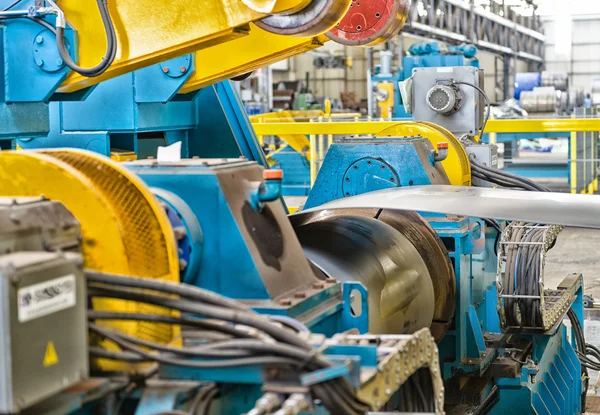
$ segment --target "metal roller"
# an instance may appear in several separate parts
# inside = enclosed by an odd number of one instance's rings
[[[433,322],[430,328],[435,340],[439,341],[447,331],[454,316],[456,304],[456,279],[453,267],[446,249],[438,235],[431,227],[417,212],[408,211],[380,210],[377,219],[391,226],[405,236],[413,245],[423,259],[427,267],[432,281],[435,299],[434,306]]]
[[[330,39],[338,43],[350,46],[372,46],[393,39],[400,31],[406,22],[411,4],[411,0],[353,0],[350,8],[346,14],[337,25],[326,34]]]
[[[436,241],[425,222],[418,214],[402,212],[381,212],[375,208],[363,210],[325,211],[308,216],[291,217],[295,230],[308,258],[329,277],[342,281],[359,281],[367,288],[369,297],[369,331],[374,334],[398,334],[411,333],[419,329],[430,326],[440,315],[448,317],[448,323],[453,316],[455,291],[454,276],[442,245]],[[436,329],[435,338],[441,338],[447,329],[447,323],[435,324]],[[443,304],[436,304],[438,300]]]
[[[344,16],[350,5],[350,0],[313,0],[307,7],[295,13],[272,15],[254,23],[259,27],[264,30],[275,34],[302,37],[316,36],[329,30]]]

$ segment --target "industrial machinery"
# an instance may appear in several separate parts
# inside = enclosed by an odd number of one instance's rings
[[[361,11],[346,1],[205,2],[206,14],[180,0],[152,5],[126,0],[109,5],[98,0],[98,15],[90,15],[90,0],[0,2],[0,26],[3,39],[0,113],[1,135],[28,149],[0,153],[1,291],[3,299],[0,406],[2,412],[82,414],[360,414],[370,412],[440,413],[466,406],[487,413],[582,413],[588,367],[596,367],[582,335],[582,279],[571,275],[554,291],[544,287],[543,260],[561,228],[491,210],[474,215],[441,207],[397,211],[411,204],[388,203],[405,188],[413,201],[440,192],[477,197],[472,181],[539,192],[547,190],[531,181],[495,171],[493,149],[472,141],[484,129],[478,71],[455,66],[433,77],[429,71],[415,72],[412,107],[423,111],[418,122],[401,123],[375,137],[333,143],[303,211],[289,218],[281,198],[282,172],[269,168],[230,82],[215,83],[320,44],[326,37],[354,46],[367,46],[396,34],[406,18],[408,1],[373,2],[373,24],[363,29],[352,23]],[[119,163],[106,157],[127,158],[155,139],[182,142],[183,154],[206,158],[168,157]],[[481,197],[482,206],[504,206],[523,192],[504,190],[498,199]],[[569,341],[562,318],[569,315],[576,335]],[[560,214],[586,211],[577,206]]]
[[[567,73],[556,73],[544,71],[540,73],[535,72],[521,73],[517,73],[515,76],[514,98],[519,100],[521,107],[526,111],[530,113],[550,113],[560,115],[569,114],[573,113],[575,109],[582,107],[584,103],[584,93],[582,89],[569,87],[569,79]]]
[[[379,51],[379,57],[380,63],[375,69],[370,81],[374,104],[370,115],[376,115],[386,118],[411,118],[410,114],[405,109],[399,83],[412,77],[415,68],[453,67],[466,66],[479,67],[479,61],[476,57],[477,49],[474,45],[463,44],[458,46],[450,46],[443,50],[438,42],[417,42],[410,46],[407,56],[401,57],[401,67],[395,70],[393,68],[393,62],[394,56],[391,50]]]

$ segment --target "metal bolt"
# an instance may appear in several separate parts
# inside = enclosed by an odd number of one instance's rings
[[[306,298],[306,293],[304,292],[298,292],[294,294],[294,297],[299,299]]]
[[[37,44],[42,44],[44,40],[42,36],[37,36],[35,40]]]
[[[181,73],[185,73],[187,69],[186,68],[185,66],[180,66],[180,71]]]
[[[163,69],[162,69],[165,74],[169,73],[169,68],[167,67],[163,67]]]
[[[279,301],[279,304],[283,306],[290,306],[292,302],[290,299],[283,299]]]
[[[58,66],[62,66],[64,62],[63,61],[62,59],[58,58],[57,60],[56,58],[56,63]]]
[[[41,59],[36,59],[36,61],[35,61],[37,66],[42,67],[44,65],[44,61]]]
[[[324,287],[324,283],[320,282],[314,282],[312,285],[313,288],[316,289],[323,289]]]

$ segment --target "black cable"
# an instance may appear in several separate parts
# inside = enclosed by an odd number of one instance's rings
[[[91,283],[88,292],[90,296],[114,298],[143,302],[194,314],[205,317],[253,327],[282,342],[282,344],[246,341],[243,348],[250,350],[254,349],[261,353],[270,352],[270,356],[253,358],[231,359],[207,362],[189,361],[173,358],[171,354],[159,353],[155,354],[147,352],[131,343],[123,340],[120,335],[114,335],[105,331],[101,334],[116,343],[121,347],[145,358],[167,364],[176,364],[189,367],[191,363],[214,364],[221,368],[224,363],[228,365],[238,365],[240,361],[258,364],[283,364],[307,369],[331,364],[314,354],[314,349],[294,333],[271,322],[265,317],[257,315],[250,311],[236,310],[180,299],[176,299],[148,293],[148,288],[130,281],[141,281],[135,278],[127,278],[129,286],[145,290],[143,292],[124,287],[114,286],[108,287]],[[320,399],[332,404],[332,413],[346,414],[362,413],[368,410],[368,406],[357,398],[352,388],[345,378],[329,381],[310,390],[316,395],[321,394]],[[303,358],[301,362],[296,358],[271,357],[278,353],[284,355],[298,356]],[[239,341],[228,341],[232,348],[238,347]],[[100,332],[103,328],[93,327]],[[329,399],[325,394],[330,394]],[[257,360],[262,358],[266,361]]]
[[[488,177],[492,180],[498,180],[501,182],[507,183],[518,186],[531,191],[549,191],[548,189],[526,178],[514,175],[501,170],[488,168],[488,167],[478,163],[475,160],[471,159],[471,167],[474,172]]]
[[[85,275],[88,282],[107,283],[105,284],[123,286],[131,288],[142,288],[157,291],[163,293],[171,293],[188,299],[195,300],[223,307],[228,307],[239,310],[246,311],[250,310],[249,307],[237,301],[198,287],[190,285],[146,278],[134,278],[115,274],[103,273],[96,271],[86,270]]]
[[[184,300],[179,300],[152,294],[138,292],[124,288],[110,287],[99,287],[91,285],[88,290],[88,295],[94,297],[116,298],[146,303],[186,312],[213,319],[222,320],[238,324],[250,326],[258,329],[278,340],[285,343],[292,344],[304,349],[311,350],[311,346],[309,345],[296,334],[290,330],[285,329],[278,326],[269,321],[268,318],[249,312],[245,312]]]
[[[114,331],[89,322],[89,328],[94,331],[102,335],[106,335],[106,333],[110,333],[111,335],[118,336],[123,340],[135,345],[154,349],[160,351],[178,355],[194,357],[245,357],[249,354],[241,352],[234,352],[223,350],[215,351],[214,348],[218,348],[220,346],[220,342],[196,347],[189,347],[179,348],[145,340]]]
[[[191,411],[191,415],[208,415],[210,411],[211,406],[214,400],[220,392],[218,388],[215,388],[209,392],[205,398],[200,404],[200,405],[196,411]]]
[[[468,82],[460,81],[453,80],[452,82],[455,84],[467,85],[475,89],[483,96],[486,103],[486,114],[483,119],[480,128],[480,140],[482,140],[486,125],[491,115],[491,102],[485,91],[481,88],[473,84]]]
[[[202,387],[192,401],[187,412],[191,415],[196,415],[200,407],[205,401],[211,392],[216,389],[218,391],[217,385],[213,383],[207,385]]]
[[[56,38],[58,50],[62,60],[72,70],[83,76],[90,77],[95,77],[101,75],[108,69],[115,59],[117,48],[117,43],[116,34],[113,23],[108,10],[107,0],[97,0],[98,9],[100,13],[104,27],[106,37],[107,45],[106,53],[99,64],[90,68],[83,68],[77,65],[71,58],[65,44],[65,36],[64,32],[65,28],[58,25],[56,29]]]
[[[174,358],[168,355],[161,353],[154,354],[140,348],[129,342],[124,340],[118,335],[114,335],[110,332],[99,327],[93,324],[89,324],[89,329],[94,332],[112,341],[124,349],[134,353],[149,361],[155,361],[159,363],[176,366],[205,369],[210,368],[239,367],[255,365],[276,364],[281,364],[294,366],[298,363],[292,359],[273,357],[254,357],[199,361],[200,360],[189,360]]]
[[[243,338],[251,338],[250,334],[225,324],[221,324],[211,321],[191,318],[167,316],[168,315],[160,315],[137,313],[124,313],[88,310],[88,320],[118,320],[141,321],[154,322],[180,325],[199,329],[219,332],[236,337]]]
[[[521,183],[526,184],[539,191],[545,192],[549,192],[550,189],[536,182],[525,177],[501,170],[492,168],[479,163],[475,160],[471,159],[471,163],[472,167],[476,170],[483,170],[483,173],[486,174],[498,175],[504,180],[508,181],[512,180]]]
[[[581,372],[584,378],[584,385],[582,389],[581,400],[581,408],[582,412],[585,412],[587,397],[587,393],[589,386],[589,378],[588,367],[586,363],[587,348],[588,346],[585,342],[584,332],[579,320],[572,307],[567,313],[569,319],[575,335],[576,345],[578,352],[578,356],[581,363]],[[592,370],[596,370],[600,369],[600,367],[596,369],[592,368]]]
[[[106,53],[99,64],[91,68],[83,68],[74,63],[65,45],[65,28],[61,26],[54,27],[44,20],[37,17],[25,16],[0,16],[0,20],[16,18],[26,18],[41,25],[48,30],[55,34],[56,38],[57,48],[63,62],[72,70],[83,76],[90,77],[95,77],[104,73],[112,64],[116,56],[117,48],[117,41],[116,32],[108,10],[107,0],[97,0],[99,10],[103,23],[105,31],[107,43],[107,48]],[[1,11],[6,11],[18,3],[17,1]],[[64,19],[64,17],[58,17],[58,19]]]
[[[122,407],[128,398],[137,390],[144,387],[148,379],[154,376],[158,373],[158,365],[154,365],[150,370],[145,373],[134,373],[129,375],[129,379],[130,381],[126,388],[121,392],[119,398],[115,404],[114,404],[110,413],[113,415],[119,415]]]

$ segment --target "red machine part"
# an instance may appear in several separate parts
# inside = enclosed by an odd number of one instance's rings
[[[411,3],[411,0],[353,0],[350,8],[346,14],[338,24],[325,34],[332,40],[338,43],[350,46],[372,46],[384,42],[393,38],[399,33],[407,19]]]

